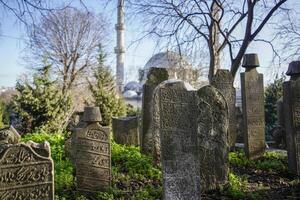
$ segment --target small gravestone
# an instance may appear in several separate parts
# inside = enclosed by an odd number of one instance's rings
[[[245,54],[243,62],[243,66],[247,70],[243,73],[241,73],[242,104],[244,129],[244,135],[245,153],[248,158],[253,159],[261,157],[265,151],[265,127],[264,104],[264,96],[263,79],[263,75],[258,73],[256,69],[259,65],[257,54]]]
[[[289,170],[296,175],[300,175],[300,61],[295,61],[290,63],[288,70],[286,74],[289,76],[291,76],[290,81],[284,82],[283,98],[284,106],[284,118],[286,134],[286,142],[288,153],[288,162]]]
[[[220,185],[226,183],[228,179],[229,168],[228,155],[229,151],[229,147],[227,138],[228,128],[229,125],[228,108],[226,101],[223,95],[215,88],[211,86],[205,86],[197,91],[199,112],[198,119],[198,138],[200,161],[201,182],[201,186],[203,191],[215,189]]]
[[[142,121],[141,142],[140,141],[141,147],[141,152],[148,155],[153,155],[154,147],[152,130],[151,125],[152,127],[152,107],[153,105],[152,100],[154,89],[162,82],[168,79],[169,75],[168,76],[168,71],[164,68],[150,68],[149,73],[148,71],[147,79],[143,87],[142,109]]]
[[[89,194],[102,191],[110,187],[111,181],[111,152],[109,128],[107,127],[102,127],[99,122],[101,121],[101,115],[100,111],[98,107],[85,107],[83,119],[85,123],[84,127],[76,128],[73,134],[75,134],[71,143],[75,145],[71,147],[75,149],[75,158],[76,174],[77,186],[78,190],[84,193]]]
[[[155,92],[154,103],[155,122],[157,126],[156,133],[156,137],[161,143],[161,157],[163,177],[163,196],[165,200],[179,200],[183,199],[196,200],[200,199],[200,156],[198,151],[197,134],[197,114],[198,108],[196,100],[195,102],[196,92],[187,90],[184,83],[179,81],[173,82],[167,81],[158,86]]]
[[[19,143],[20,137],[13,127],[0,129],[0,200],[7,200],[18,199],[23,200],[54,200],[54,173],[53,162],[51,158],[50,147],[48,142],[38,144],[31,141],[24,143]]]
[[[224,96],[227,102],[229,111],[229,121],[228,138],[228,142],[231,149],[234,149],[237,136],[237,126],[236,109],[235,105],[236,99],[236,91],[234,87],[233,86],[234,79],[230,71],[222,69],[218,69],[214,77],[213,77],[211,85],[218,89]]]
[[[120,144],[129,145],[133,145],[137,146],[140,144],[138,128],[138,120],[139,120],[137,116],[131,116],[133,117],[114,118],[113,117],[112,123],[113,133],[113,137],[116,143]]]

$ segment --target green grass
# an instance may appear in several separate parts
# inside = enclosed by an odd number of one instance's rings
[[[286,156],[279,152],[266,152],[263,156],[262,158],[255,160],[250,160],[245,157],[245,153],[243,151],[239,151],[237,152],[230,152],[229,155],[229,161],[231,165],[233,165],[243,167],[249,167],[258,169],[263,170],[270,170],[283,171],[287,171]]]

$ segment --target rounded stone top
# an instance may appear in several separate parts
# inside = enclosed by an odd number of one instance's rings
[[[243,60],[242,66],[245,68],[254,68],[259,67],[259,62],[258,55],[253,53],[251,54],[245,54]]]
[[[300,61],[294,61],[290,63],[288,69],[286,73],[286,75],[291,76],[295,75],[299,75],[300,73]]]
[[[102,119],[99,107],[86,107],[84,108],[83,121],[86,122],[101,122],[102,120]]]

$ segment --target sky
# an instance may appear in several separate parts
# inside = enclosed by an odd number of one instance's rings
[[[15,17],[8,13],[0,13],[1,20],[0,37],[0,87],[13,87],[15,84],[17,79],[23,75],[29,73],[29,71],[22,57],[24,56],[24,50],[26,46],[26,35],[23,26],[17,22]],[[139,27],[134,24],[126,22],[126,42],[127,48],[126,48],[125,71],[125,82],[133,80],[137,80],[138,74],[138,68],[142,68],[154,53],[158,53],[155,48],[155,42],[150,39],[146,39],[137,46],[129,46],[136,38]],[[251,45],[247,52],[250,53],[258,53],[261,65],[258,69],[259,72],[264,73],[265,77],[265,84],[269,83],[274,77],[276,73],[280,73],[286,71],[287,63],[284,63],[280,69],[274,67],[271,63],[272,55],[272,51],[268,45],[260,43],[258,44]],[[88,0],[87,7],[95,12],[104,12],[105,16],[109,16],[111,27],[113,45],[108,48],[110,52],[108,63],[115,72],[115,56],[112,51],[115,46],[115,36],[116,34],[113,27],[116,22],[116,17],[117,13],[115,8],[112,4],[104,10],[100,0]],[[291,3],[299,0],[289,0]],[[265,32],[269,31],[267,28]]]

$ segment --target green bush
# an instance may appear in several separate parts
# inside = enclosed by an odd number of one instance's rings
[[[233,165],[243,167],[249,167],[264,170],[266,170],[287,171],[287,165],[286,156],[281,153],[277,152],[266,152],[262,158],[255,160],[250,160],[245,157],[245,153],[242,151],[238,151],[240,152],[230,152],[229,155],[229,161],[231,165]]]
[[[4,126],[3,118],[4,116],[5,109],[5,105],[3,101],[1,99],[0,101],[0,128],[3,128]]]
[[[283,74],[280,78],[276,77],[273,83],[269,84],[266,88],[265,91],[265,113],[266,133],[266,138],[267,140],[271,140],[271,131],[275,126],[277,119],[277,111],[276,104],[280,97],[281,98],[283,95],[283,83],[285,79],[285,77]]]
[[[258,193],[254,192],[249,192],[248,189],[248,182],[245,177],[240,177],[233,173],[229,173],[229,182],[227,190],[225,192],[227,195],[231,197],[231,199],[251,199],[256,200],[261,199],[260,195]]]
[[[22,122],[21,126],[22,130],[18,130],[24,133],[35,132],[39,131],[52,132],[61,131],[66,121],[65,117],[69,111],[71,106],[71,97],[67,94],[62,94],[61,90],[56,82],[50,79],[50,66],[46,66],[34,75],[32,84],[28,81],[22,82],[18,81],[16,85],[16,90],[20,93],[14,99],[14,110],[18,115]]]

